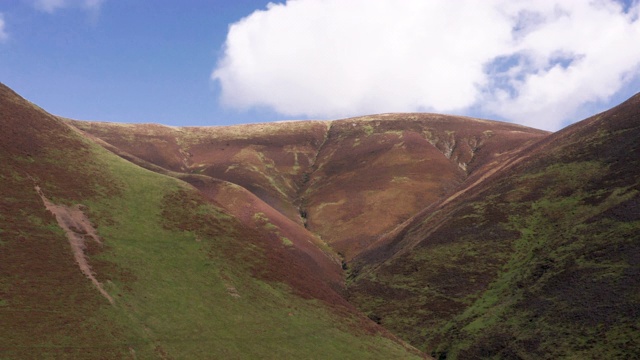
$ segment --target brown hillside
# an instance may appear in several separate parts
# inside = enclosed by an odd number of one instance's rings
[[[516,150],[544,136],[546,132],[515,125],[476,119],[426,114],[390,114],[326,122],[312,121],[197,128],[173,128],[156,125],[127,125],[81,122],[71,122],[77,127],[105,141],[120,151],[165,169],[188,174],[200,174],[228,181],[244,187],[291,220],[305,226],[349,260],[383,233],[390,230],[422,209],[492,171]]]
[[[237,218],[246,226],[262,234],[268,233],[270,239],[263,250],[269,259],[258,271],[260,276],[268,279],[287,283],[302,296],[306,298],[324,299],[342,306],[349,306],[339,295],[344,291],[340,260],[315,236],[303,227],[281,214],[252,193],[240,186],[231,183],[203,176],[187,175],[180,178],[196,187],[207,199]],[[328,284],[334,291],[321,285]]]
[[[583,358],[631,358],[637,355],[640,300],[637,296],[640,246],[640,94],[617,107],[566,128],[522,150],[499,171],[487,177],[468,191],[456,194],[425,211],[372,246],[356,260],[350,299],[387,327],[419,347],[443,358],[471,358],[486,357],[509,358],[557,358],[571,355]],[[562,333],[561,342],[553,339]]]
[[[121,151],[170,171],[205,175],[237,184],[249,190],[267,203],[293,220],[302,224],[298,209],[293,205],[298,194],[300,180],[314,161],[316,154],[326,135],[328,123],[310,121],[244,125],[224,127],[175,128],[151,124],[120,124],[72,121],[73,125],[86,132],[97,137]]]
[[[455,192],[501,163],[511,153],[545,136],[546,132],[514,125],[477,119],[429,114],[389,114],[336,121],[332,122],[328,137],[320,152],[300,201],[307,216],[308,226],[349,260],[381,235],[395,227],[422,209]]]

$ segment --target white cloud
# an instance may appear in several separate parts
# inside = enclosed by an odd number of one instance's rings
[[[640,6],[637,2],[631,13],[625,14],[618,2],[606,1],[578,2],[535,2],[536,6],[531,8],[537,15],[538,21],[533,26],[524,26],[522,36],[516,36],[510,54],[518,54],[525,60],[500,73],[488,73],[495,85],[497,79],[505,80],[501,86],[487,89],[486,108],[503,117],[517,120],[527,125],[551,129],[561,128],[573,116],[585,103],[606,101],[624,86],[626,81],[640,74],[640,23],[637,17]],[[522,8],[514,8],[522,15]]]
[[[626,11],[614,0],[578,1],[546,0],[462,0],[458,1],[434,0],[291,0],[284,4],[269,4],[266,10],[257,11],[230,26],[223,55],[211,77],[221,84],[223,104],[242,109],[265,106],[285,115],[333,118],[361,114],[401,111],[425,111],[469,113],[472,109],[540,128],[557,129],[587,103],[607,100],[619,90],[627,80],[640,73],[640,5],[637,1]]]
[[[0,13],[0,42],[6,41],[8,39],[8,35],[5,29],[4,13]]]
[[[33,0],[33,6],[37,9],[45,12],[52,13],[59,9],[70,7],[81,7],[87,10],[92,11],[98,11],[105,0]]]

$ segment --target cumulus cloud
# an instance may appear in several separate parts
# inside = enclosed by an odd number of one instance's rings
[[[0,13],[0,42],[2,42],[8,39],[8,35],[5,29],[4,13]]]
[[[454,1],[438,0],[290,0],[283,4],[271,4],[230,26],[223,54],[211,76],[221,85],[221,103],[237,108],[268,107],[284,115],[331,118],[380,112],[423,111],[466,113],[478,111],[539,128],[558,129],[584,104],[607,100],[631,79],[640,74],[640,4],[636,1],[627,5],[611,0],[580,1],[544,0],[533,1],[515,0]]]
[[[49,13],[54,13],[56,10],[69,7],[80,7],[90,11],[98,11],[105,0],[33,0],[33,6],[37,9]]]

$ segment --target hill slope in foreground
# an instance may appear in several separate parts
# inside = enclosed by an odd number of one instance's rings
[[[130,125],[77,121],[50,116],[3,86],[0,90],[0,182],[0,320],[0,357],[26,357],[40,352],[51,357],[212,358],[404,358],[425,356],[390,333],[439,358],[625,358],[639,356],[639,264],[640,202],[639,95],[614,109],[553,134],[516,125],[469,118],[429,114],[388,114],[333,121],[306,121],[221,127],[177,128],[147,124]]]
[[[134,358],[234,359],[263,358],[420,358],[421,354],[363,316],[343,299],[340,261],[310,233],[294,229],[282,216],[243,188],[226,182],[188,178],[201,184],[206,196],[182,180],[141,168],[112,154],[61,120],[42,111],[3,86],[0,90],[0,315],[0,359],[37,358]],[[224,208],[214,200],[226,201]]]

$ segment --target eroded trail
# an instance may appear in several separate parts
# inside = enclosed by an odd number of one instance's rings
[[[82,273],[89,278],[99,291],[112,305],[115,303],[113,298],[107,293],[100,282],[96,279],[90,266],[85,252],[86,248],[86,239],[90,238],[98,244],[102,243],[95,229],[81,209],[82,205],[76,205],[72,207],[68,207],[63,205],[57,205],[50,201],[44,194],[38,185],[34,187],[41,198],[45,206],[55,217],[59,226],[63,229],[68,239],[72,249],[74,257]]]

